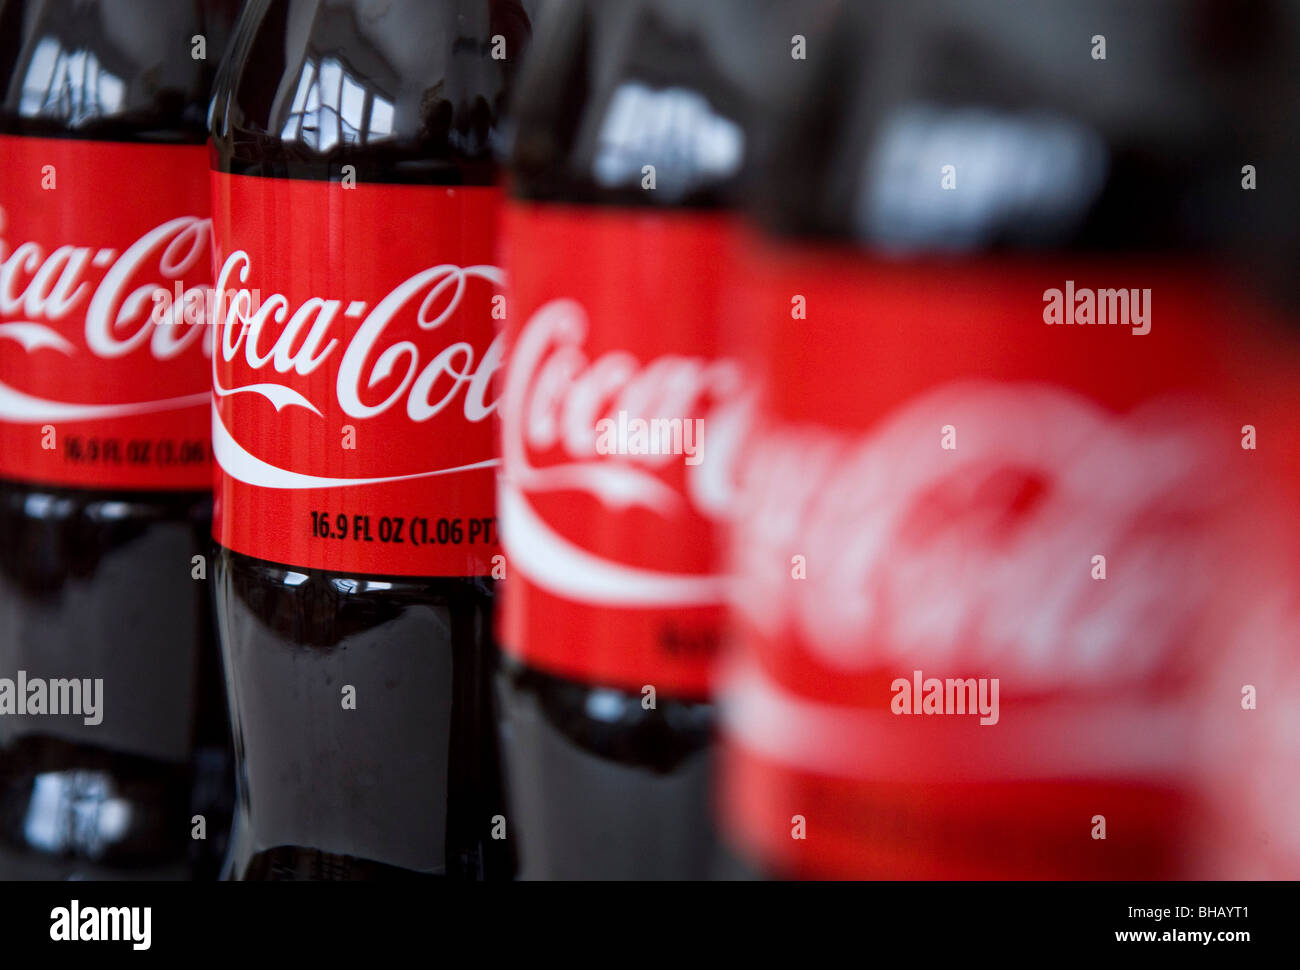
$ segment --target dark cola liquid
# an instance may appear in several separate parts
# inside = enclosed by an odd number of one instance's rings
[[[106,702],[103,723],[60,725],[60,734],[6,730],[0,737],[0,838],[0,876],[15,878],[105,878],[124,875],[185,877],[188,873],[191,809],[208,815],[209,839],[223,839],[219,816],[229,782],[229,761],[222,756],[226,739],[207,588],[178,566],[206,549],[211,510],[207,496],[154,493],[108,493],[38,487],[12,482],[0,484],[0,667],[11,679],[19,669],[49,677],[104,678]],[[202,715],[200,746],[209,748],[191,759],[192,739],[198,714]],[[221,853],[213,851],[200,861],[200,872],[212,876]],[[191,803],[195,793],[208,804]]]
[[[701,879],[723,875],[711,817],[712,746],[715,711],[711,703],[659,699],[656,710],[643,710],[641,694],[557,678],[505,657],[498,678],[512,818],[516,819],[522,847],[521,879]]]
[[[497,774],[493,749],[479,740],[491,738],[489,696],[491,583],[473,579],[346,576],[267,563],[219,549],[216,568],[217,600],[234,723],[240,790],[232,875],[241,879],[367,879],[440,874],[472,878],[509,872],[503,843],[487,838]],[[348,714],[346,730],[335,730],[341,685],[354,685],[359,697],[383,697],[383,705],[360,704]],[[376,862],[376,856],[403,864]]]
[[[508,878],[514,866],[510,841],[490,838],[489,818],[503,812],[491,701],[493,583],[489,579],[347,575],[266,562],[219,548],[216,565],[217,605],[237,754],[239,795],[229,874],[236,879]],[[389,3],[292,0],[251,4],[241,20],[213,102],[214,167],[234,174],[324,181],[344,163],[355,166],[358,181],[438,185],[492,185],[497,175],[490,146],[516,59],[493,61],[488,39],[502,34],[512,52],[526,45],[537,3],[512,1],[409,0]],[[393,133],[376,144],[344,125],[326,146],[320,117],[286,127],[287,102],[276,106],[275,95],[285,77],[297,77],[304,63],[339,60],[351,81],[394,105]],[[384,696],[384,708],[350,710],[347,731],[332,730],[343,684],[355,685],[358,696]]]
[[[0,878],[213,878],[220,867],[232,805],[229,741],[206,583],[194,581],[184,564],[207,551],[212,506],[208,493],[96,491],[0,480],[0,676],[13,679],[18,669],[49,678],[104,678],[103,722],[91,727],[72,717],[33,727],[11,716],[0,721]],[[214,65],[233,18],[233,3],[162,0],[92,3],[67,0],[3,0],[0,4],[0,134],[168,144],[203,142],[203,115]],[[207,61],[191,58],[190,37],[203,33],[213,53]],[[205,815],[207,839],[191,839],[191,815]],[[110,104],[103,99],[105,74],[121,82]],[[32,84],[37,75],[48,78],[43,88]]]

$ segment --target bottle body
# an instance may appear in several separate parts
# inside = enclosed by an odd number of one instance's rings
[[[1274,413],[1285,396],[1256,374],[1294,367],[1295,347],[1263,300],[1230,271],[1229,241],[1247,234],[1260,202],[1218,174],[1258,147],[1262,119],[1249,110],[1224,123],[1225,94],[1278,54],[1272,30],[1252,21],[1234,41],[1210,27],[1228,8],[1207,4],[1199,27],[1173,31],[1185,12],[1173,5],[1097,5],[1093,54],[1078,57],[1069,4],[1044,2],[1019,51],[1004,6],[848,5],[803,97],[778,116],[754,205],[764,232],[748,248],[754,309],[744,343],[761,392],[729,545],[738,570],[721,764],[728,835],[751,862],[781,877],[868,879],[1174,879],[1213,876],[1207,790],[1230,790],[1221,725],[1239,719],[1244,647],[1281,657],[1285,608],[1295,600],[1294,519],[1235,415]],[[1100,72],[1105,36],[1140,38],[1140,55]]]
[[[713,709],[709,682],[723,622],[716,540],[725,499],[724,465],[744,427],[744,376],[718,353],[716,333],[709,330],[723,292],[712,278],[695,275],[701,261],[726,262],[731,232],[725,214],[600,208],[513,200],[506,218],[510,354],[501,411],[503,469],[500,485],[502,532],[509,570],[498,634],[511,659],[499,679],[512,810],[521,836],[521,878],[708,878],[717,859],[711,817]],[[668,438],[650,454],[619,433],[619,422],[628,427],[664,427]],[[679,280],[672,294],[659,291],[663,277]],[[581,274],[571,263],[575,252],[585,265]]]
[[[499,683],[511,808],[520,832],[521,878],[709,878],[722,863],[712,820],[713,671],[725,615],[721,536],[728,513],[732,465],[743,447],[749,398],[746,374],[723,350],[723,331],[731,315],[726,297],[736,231],[730,211],[750,150],[746,127],[755,85],[736,62],[761,47],[756,9],[663,2],[612,4],[558,3],[542,29],[512,109],[511,189],[505,220],[509,354],[501,408],[502,466],[500,501],[508,576],[499,626],[503,650],[510,654]]]
[[[14,687],[0,729],[0,798],[4,806],[0,872],[23,878],[212,877],[223,854],[231,801],[229,745],[207,586],[210,460],[203,394],[208,370],[201,318],[194,313],[210,280],[202,121],[212,70],[233,18],[228,4],[142,4],[127,12],[99,4],[7,2],[0,7],[0,160],[6,183],[0,206],[6,297],[0,313],[0,378],[6,393],[0,420],[0,676]],[[212,47],[212,61],[193,56],[192,37]],[[195,814],[205,817],[201,839],[191,831]]]
[[[219,322],[213,380],[219,471],[213,536],[218,545],[217,611],[236,741],[240,795],[230,875],[240,879],[496,878],[512,870],[510,842],[492,832],[501,811],[490,698],[495,539],[490,385],[499,355],[493,344],[492,297],[500,279],[493,248],[498,197],[490,148],[504,91],[529,37],[529,5],[514,3],[400,3],[381,8],[363,3],[250,4],[238,28],[214,101],[213,191],[217,209],[218,290],[231,297]]]

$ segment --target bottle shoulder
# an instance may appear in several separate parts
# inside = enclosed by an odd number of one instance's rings
[[[753,47],[762,17],[738,0],[695,5],[671,0],[642,0],[621,5],[581,0],[550,9],[512,104],[510,131],[505,147],[514,195],[531,200],[637,207],[728,209],[740,196],[752,150],[750,132],[757,91],[736,57]]]
[[[1261,112],[1231,94],[1251,87],[1252,68],[1225,48],[1224,34],[1200,22],[1197,12],[1119,4],[1085,37],[1067,0],[1043,0],[1031,13],[997,3],[971,2],[957,10],[922,4],[883,18],[868,4],[843,6],[825,49],[787,105],[764,120],[769,150],[755,179],[752,209],[760,222],[777,235],[837,239],[897,258],[902,255],[962,255],[1067,252],[1211,252],[1251,219],[1241,199],[1239,164],[1261,150]],[[1129,38],[1128,55],[1106,59],[1100,31]],[[1258,26],[1241,28],[1264,60],[1275,57]]]
[[[209,117],[215,166],[223,171],[283,177],[339,178],[343,164],[353,164],[358,180],[489,185],[495,178],[493,152],[509,82],[528,42],[533,4],[522,0],[404,0],[383,4],[334,0],[250,3],[238,24],[230,53],[217,79]]]
[[[167,143],[201,143],[207,134],[204,119],[208,91],[230,20],[229,4],[206,0],[202,3],[177,3],[172,0],[142,0],[133,4],[69,3],[56,0],[4,0],[0,5],[0,132],[38,136]]]

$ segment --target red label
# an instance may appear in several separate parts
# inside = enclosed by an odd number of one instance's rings
[[[763,310],[753,336],[765,397],[744,460],[732,547],[740,641],[746,652],[727,685],[728,803],[736,831],[773,866],[802,873],[867,877],[1169,877],[1194,861],[1184,849],[1198,800],[1196,725],[1205,718],[1204,672],[1244,618],[1289,581],[1287,572],[1260,576],[1277,529],[1267,523],[1252,428],[1269,417],[1252,393],[1229,328],[1251,326],[1245,307],[1207,273],[1144,261],[891,263],[844,252],[797,250],[755,254]],[[818,843],[790,839],[791,814],[803,814]],[[1105,844],[1088,836],[1092,816],[1104,816],[1112,836]],[[791,324],[795,296],[805,300],[807,322]],[[1279,427],[1255,429],[1283,449]]]
[[[501,415],[503,467],[500,500],[509,576],[504,595],[501,641],[506,649],[541,669],[584,682],[694,697],[706,696],[723,616],[718,530],[731,502],[730,470],[751,406],[739,365],[720,356],[731,228],[721,216],[510,203],[504,233],[510,289],[508,324],[510,355]]]
[[[206,490],[211,480],[208,434],[208,364],[203,312],[211,276],[210,228],[206,149],[201,146],[161,146],[0,135],[0,434],[0,477],[65,486],[163,490]]]
[[[492,320],[494,291],[502,279],[493,254],[499,189],[329,183],[212,173],[219,307],[213,354],[213,446],[218,468],[213,534],[223,546],[260,559],[326,570],[382,575],[489,576],[498,547],[492,494],[495,459],[493,376],[502,359]]]

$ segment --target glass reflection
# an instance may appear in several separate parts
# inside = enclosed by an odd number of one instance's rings
[[[882,125],[857,205],[858,229],[863,239],[886,248],[965,250],[990,245],[1003,236],[1045,243],[1064,237],[1077,226],[1102,189],[1109,162],[1106,147],[1097,133],[1078,121],[1043,113],[1014,114],[975,107],[952,108],[917,102],[896,110]]]
[[[305,61],[299,77],[290,112],[281,133],[281,139],[300,143],[322,153],[328,152],[339,144],[358,145],[370,144],[390,138],[394,135],[394,103],[368,88],[336,58],[326,56],[318,63],[314,60]]]
[[[36,776],[24,824],[24,833],[30,845],[54,853],[80,852],[93,859],[102,855],[105,849],[122,839],[130,827],[131,808],[128,802],[114,796],[112,779],[105,773],[90,771],[45,772]]]
[[[93,51],[65,48],[57,38],[45,36],[35,45],[22,77],[19,114],[25,117],[53,117],[63,119],[73,126],[115,114],[123,107],[126,91],[125,82],[118,76],[105,69]]]

